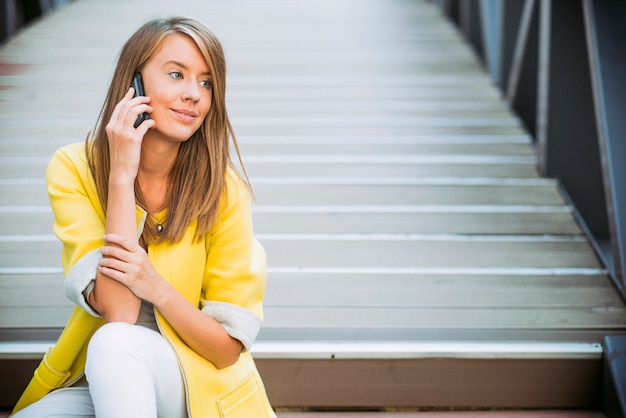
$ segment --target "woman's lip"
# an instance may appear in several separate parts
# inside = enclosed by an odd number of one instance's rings
[[[193,118],[197,117],[197,113],[196,112],[184,109],[171,109],[176,113],[186,117],[191,117]]]

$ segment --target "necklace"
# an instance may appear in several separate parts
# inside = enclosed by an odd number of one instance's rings
[[[161,224],[159,222],[156,226],[156,229],[157,235],[160,235],[162,232],[164,228],[165,227]]]

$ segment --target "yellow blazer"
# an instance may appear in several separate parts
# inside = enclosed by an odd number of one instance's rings
[[[214,227],[203,242],[194,242],[195,224],[190,226],[181,242],[174,244],[167,242],[149,246],[148,255],[156,270],[188,300],[211,315],[211,305],[227,316],[230,311],[262,320],[262,304],[266,282],[266,260],[263,248],[253,237],[250,193],[236,174],[230,170],[227,177],[227,199],[223,201]],[[189,348],[160,314],[156,311],[157,322],[162,333],[176,350],[185,384],[189,416],[195,418],[222,417],[275,417],[267,397],[263,384],[250,353],[244,349],[235,365],[220,370]],[[48,166],[47,184],[51,205],[55,216],[54,231],[63,244],[62,263],[66,277],[77,262],[86,255],[102,247],[105,228],[105,214],[97,194],[94,182],[88,167],[83,144],[74,144],[58,149]],[[105,321],[77,305],[55,346],[45,356],[15,407],[15,412],[38,400],[51,390],[71,385],[83,376],[88,340]],[[226,319],[216,317],[235,338],[239,330]],[[138,229],[146,215],[144,210],[137,207]]]

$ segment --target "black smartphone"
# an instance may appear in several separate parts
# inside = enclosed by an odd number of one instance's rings
[[[132,86],[135,92],[133,97],[145,96],[144,88],[143,83],[142,77],[140,72],[135,72],[132,82]],[[135,129],[144,121],[149,119],[149,113],[145,112],[140,114],[134,124]]]

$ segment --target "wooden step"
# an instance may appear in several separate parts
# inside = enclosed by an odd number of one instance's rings
[[[316,205],[322,202],[327,205],[349,204],[354,205],[527,205],[563,205],[563,201],[555,181],[547,179],[498,179],[472,178],[467,179],[453,178],[338,178],[311,177],[291,178],[266,177],[252,179],[254,189],[260,204],[267,205],[294,205],[301,206]],[[0,183],[0,206],[47,205],[48,199],[43,179],[6,179]]]
[[[550,206],[426,206],[396,206],[338,205],[336,206],[260,206],[253,208],[255,230],[261,233],[286,233],[305,234],[320,231],[334,231],[338,233],[459,234],[484,234],[507,235],[519,234],[534,235],[580,235],[580,229],[570,209],[566,207]],[[37,234],[44,232],[51,232],[53,220],[52,212],[48,206],[5,206],[0,208],[3,220],[0,224],[0,235]]]
[[[445,269],[451,270],[482,268],[581,268],[600,269],[601,265],[593,253],[587,240],[578,236],[477,236],[405,234],[257,234],[275,267],[294,268],[303,267],[390,268]],[[27,265],[35,268],[58,266],[61,249],[61,243],[52,235],[8,236],[0,236],[0,267],[18,267]],[[452,259],[449,254],[456,254]]]
[[[590,389],[590,382],[598,383],[601,376],[602,346],[594,343],[462,342],[433,342],[423,343],[386,341],[378,343],[309,341],[300,343],[288,342],[260,342],[255,344],[251,351],[262,375],[272,403],[279,408],[301,407],[305,405],[314,405],[319,408],[381,408],[394,407],[417,408],[526,408],[553,408],[557,407],[586,408],[597,403],[598,391]],[[0,343],[0,361],[26,361],[41,358],[52,342]]]

